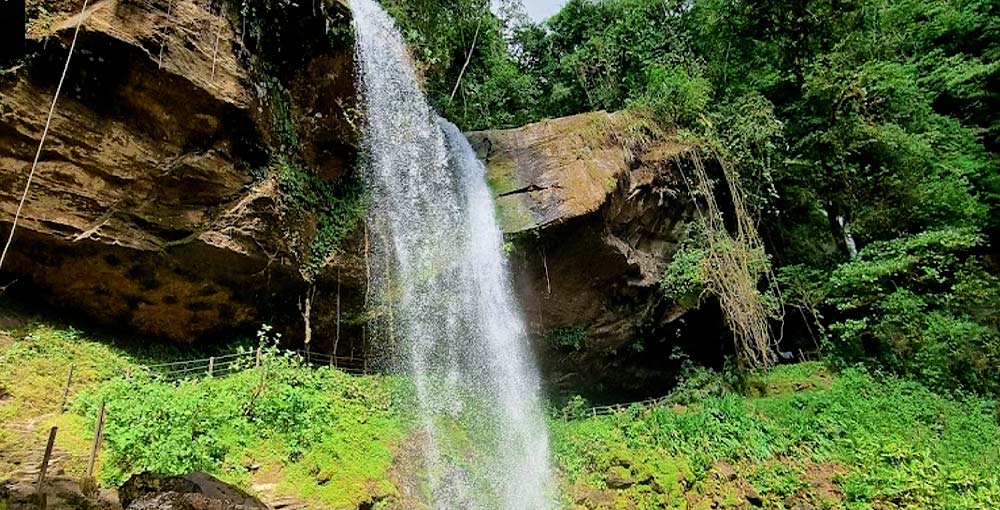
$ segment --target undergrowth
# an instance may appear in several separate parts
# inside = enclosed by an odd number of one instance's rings
[[[1000,434],[995,403],[980,397],[944,396],[917,382],[853,367],[834,374],[820,363],[804,363],[733,378],[690,366],[671,397],[658,406],[636,406],[595,418],[581,399],[571,400],[572,412],[555,413],[549,421],[552,454],[565,508],[703,509],[714,508],[813,508],[852,510],[891,508],[922,509],[996,509],[1000,501]],[[18,453],[40,443],[49,426],[59,426],[57,448],[69,455],[62,466],[70,477],[82,475],[99,404],[107,402],[108,418],[98,477],[104,486],[115,485],[144,470],[173,475],[202,470],[245,488],[274,483],[276,494],[297,497],[317,508],[352,508],[403,499],[391,476],[398,447],[415,438],[411,392],[402,379],[385,376],[353,377],[329,368],[311,368],[274,350],[266,350],[260,368],[251,360],[231,376],[168,383],[141,375],[121,376],[141,365],[186,354],[101,338],[67,327],[29,324],[0,330],[0,477],[10,474]],[[476,427],[477,406],[471,405],[462,424],[440,421],[442,454],[459,465],[475,466],[474,451],[501,446],[488,427]],[[59,415],[58,406],[70,361],[76,366],[68,412]],[[11,432],[8,426],[28,423],[34,427],[28,438]],[[481,483],[472,469],[472,483]]]
[[[108,413],[105,441],[105,460],[100,479],[104,484],[118,485],[133,474],[147,471],[177,475],[203,471],[245,488],[258,481],[277,483],[278,492],[311,501],[323,508],[349,508],[395,495],[395,487],[387,480],[394,446],[409,428],[392,380],[384,377],[355,377],[331,368],[308,368],[295,359],[272,352],[265,356],[261,368],[251,367],[225,378],[193,380],[173,384],[141,377],[114,380],[86,391],[72,409],[92,423],[102,401],[107,403]]]
[[[36,460],[23,458],[22,453],[43,443],[50,427],[58,426],[57,446],[67,455],[63,469],[70,475],[82,475],[86,468],[86,458],[92,433],[77,417],[59,413],[66,381],[72,364],[73,376],[68,397],[70,402],[82,388],[119,376],[142,360],[165,357],[169,349],[155,349],[107,339],[95,341],[93,337],[73,328],[29,323],[18,327],[0,328],[0,480],[18,468],[17,462]],[[0,312],[10,312],[0,307]]]
[[[568,486],[609,491],[616,500],[635,502],[638,508],[678,508],[678,493],[696,506],[703,499],[714,508],[734,508],[746,505],[747,486],[758,492],[767,508],[784,508],[804,501],[816,508],[862,509],[877,508],[942,509],[995,509],[1000,502],[1000,433],[994,403],[976,398],[956,400],[940,396],[920,384],[851,368],[833,377],[816,363],[779,368],[749,381],[747,386],[760,395],[755,397],[723,392],[686,406],[635,407],[609,416],[573,420],[553,419],[551,426],[554,458]],[[721,466],[737,466],[731,478],[717,476]]]

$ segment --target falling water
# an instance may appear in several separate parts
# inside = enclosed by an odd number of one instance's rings
[[[398,29],[374,0],[352,0],[361,86],[367,112],[364,138],[368,183],[373,199],[368,225],[376,296],[369,305],[380,323],[387,350],[393,350],[414,381],[425,438],[424,451],[433,508],[441,510],[501,509],[506,510],[544,510],[548,508],[549,465],[547,435],[539,404],[539,383],[525,333],[523,321],[514,301],[491,196],[486,184],[483,167],[459,129],[435,115],[422,93]]]

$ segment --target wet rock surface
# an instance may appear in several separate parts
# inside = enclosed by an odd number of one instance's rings
[[[146,473],[133,476],[119,490],[119,497],[123,507],[127,510],[240,510],[263,509],[268,507],[254,497],[211,476],[203,473],[193,473],[183,477],[165,476]]]
[[[629,395],[632,389],[658,386],[672,375],[662,371],[672,341],[660,332],[659,352],[647,352],[645,332],[676,321],[689,310],[663,300],[658,288],[664,271],[696,212],[683,181],[683,171],[699,153],[698,148],[655,130],[640,118],[622,113],[597,112],[546,121],[517,129],[473,133],[468,135],[488,168],[488,178],[497,199],[498,216],[506,233],[516,235],[510,258],[521,303],[542,352],[543,372],[556,388],[582,387]]]

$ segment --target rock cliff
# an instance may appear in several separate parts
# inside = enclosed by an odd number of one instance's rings
[[[264,55],[261,22],[194,0],[143,2],[105,0],[92,3],[80,18],[69,7],[33,24],[28,58],[0,76],[0,232],[5,239],[27,177],[75,25],[81,21],[81,33],[8,262],[6,282],[18,279],[9,291],[80,311],[90,317],[143,334],[185,342],[270,322],[294,324],[299,320],[298,302],[316,275],[305,270],[320,223],[317,213],[296,206],[286,192],[286,168],[275,167],[273,153],[286,153],[302,162],[308,182],[335,182],[354,166],[356,132],[350,118],[354,97],[351,47],[330,37],[330,14],[305,6],[288,13],[287,33],[268,33],[268,37],[284,37],[286,54]],[[295,125],[296,151],[282,147],[284,124]],[[348,24],[344,8],[335,2],[329,10],[341,9],[342,32]]]
[[[658,288],[662,275],[696,211],[682,176],[698,148],[656,128],[654,124],[634,114],[598,112],[537,123],[519,129],[473,133],[469,136],[488,168],[488,178],[497,198],[497,213],[505,231],[516,234],[511,259],[524,311],[542,351],[543,369],[549,380],[559,386],[577,386],[627,392],[669,377],[662,369],[673,344],[662,329],[688,310],[663,300]]]
[[[216,4],[187,0],[160,3],[101,0],[79,15],[67,5],[33,24],[28,58],[0,75],[0,233],[7,237],[75,25],[81,23],[80,39],[0,285],[15,281],[8,292],[67,309],[137,334],[187,342],[250,332],[264,322],[277,326],[289,342],[302,341],[308,314],[314,348],[358,356],[366,352],[364,334],[367,238],[357,208],[342,207],[357,157],[357,113],[348,15],[341,3],[285,7],[288,11],[218,9]],[[468,136],[487,165],[501,223],[509,238],[517,288],[552,382],[627,387],[604,376],[613,373],[641,384],[664,374],[646,369],[662,365],[663,352],[648,353],[647,333],[673,321],[686,311],[661,300],[657,291],[662,273],[694,213],[681,175],[696,149],[636,115],[596,112],[508,130],[472,133]]]

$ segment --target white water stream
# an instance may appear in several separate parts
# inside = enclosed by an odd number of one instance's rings
[[[547,434],[539,399],[539,380],[521,316],[513,294],[491,195],[485,181],[484,169],[461,131],[434,113],[420,89],[400,33],[389,15],[373,0],[352,0],[360,83],[366,111],[364,138],[366,180],[372,196],[372,209],[368,220],[376,297],[370,306],[383,327],[382,338],[414,381],[423,428],[425,460],[432,507],[438,510],[502,509],[507,510],[548,510],[550,474]]]

